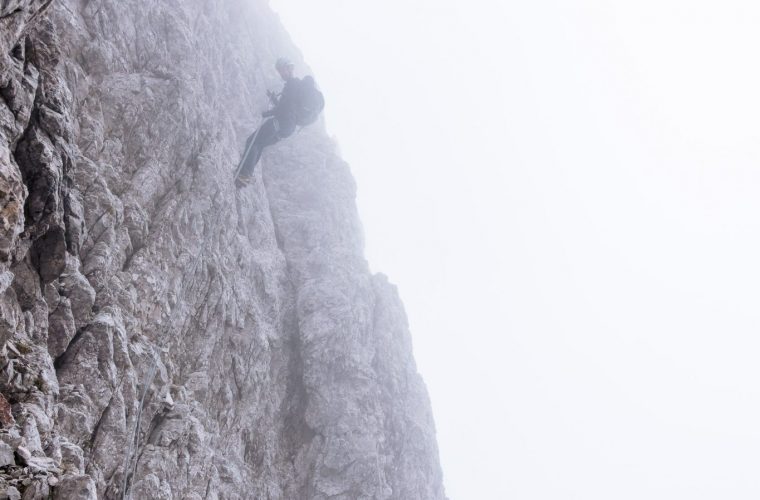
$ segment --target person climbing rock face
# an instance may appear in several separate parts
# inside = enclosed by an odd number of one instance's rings
[[[238,167],[235,181],[236,187],[240,188],[248,184],[252,177],[254,168],[260,159],[264,149],[293,134],[298,126],[304,127],[316,121],[324,106],[324,98],[317,88],[313,78],[309,76],[300,79],[294,76],[294,64],[286,58],[282,57],[276,61],[275,68],[285,83],[282,92],[278,95],[270,91],[268,95],[274,107],[262,114],[265,120],[256,131],[247,139],[245,152]]]

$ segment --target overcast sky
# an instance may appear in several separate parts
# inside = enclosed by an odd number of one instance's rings
[[[370,265],[398,284],[410,319],[417,363],[431,394],[447,491],[452,500],[643,500],[760,499],[760,45],[760,3],[735,0],[468,0],[270,0],[313,70],[327,98],[326,119],[356,177]]]

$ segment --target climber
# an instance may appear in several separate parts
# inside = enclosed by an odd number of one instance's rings
[[[264,148],[290,136],[295,132],[297,126],[304,127],[316,121],[324,106],[324,98],[317,88],[313,78],[309,76],[300,79],[294,76],[294,64],[286,58],[282,57],[276,61],[275,68],[285,83],[283,90],[279,96],[270,91],[268,95],[274,107],[261,115],[266,119],[256,131],[247,139],[245,152],[236,172],[235,185],[239,188],[248,184],[252,177],[253,171],[263,152]]]

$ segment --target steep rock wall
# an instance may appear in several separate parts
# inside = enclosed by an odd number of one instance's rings
[[[279,86],[270,64],[279,55],[288,55],[305,67],[264,0],[3,0],[0,8],[0,378],[0,496],[31,498],[107,498],[436,499],[444,497],[431,414],[425,388],[415,369],[404,311],[396,292],[383,276],[372,276],[365,261],[353,179],[320,125],[309,128],[267,152],[250,188],[236,193],[229,178],[243,143],[266,104],[265,90]]]

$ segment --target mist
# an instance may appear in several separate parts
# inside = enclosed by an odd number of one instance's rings
[[[355,174],[370,266],[397,283],[409,316],[418,366],[431,394],[447,491],[451,499],[751,499],[760,496],[760,430],[759,260],[760,71],[754,62],[760,41],[760,6],[753,2],[662,1],[402,2],[272,0],[272,4],[309,63],[327,99],[326,122]]]

